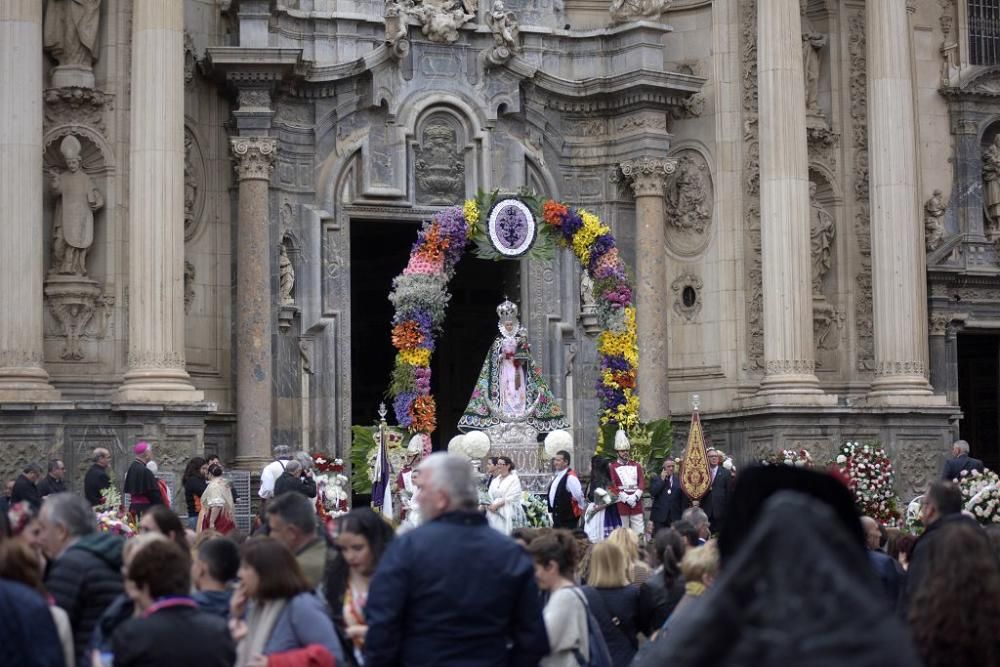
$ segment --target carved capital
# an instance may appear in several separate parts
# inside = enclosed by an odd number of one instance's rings
[[[931,315],[929,323],[929,335],[934,336],[942,336],[946,335],[948,326],[952,319],[952,315],[943,313],[935,313]]]
[[[616,173],[616,177],[612,180],[628,182],[631,186],[636,197],[647,196],[664,196],[667,178],[676,171],[678,160],[674,158],[655,158],[647,156],[633,160],[628,160],[619,164]]]
[[[231,147],[235,160],[235,169],[239,180],[269,180],[273,169],[273,163],[277,150],[277,139],[265,137],[236,137],[231,139]]]

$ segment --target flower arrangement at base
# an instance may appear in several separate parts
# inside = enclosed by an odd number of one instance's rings
[[[115,487],[110,486],[101,493],[102,503],[94,507],[97,521],[97,529],[102,532],[106,532],[126,538],[135,537],[138,533],[138,525],[130,513],[123,507],[121,495]]]
[[[539,496],[525,490],[522,495],[522,506],[527,526],[533,528],[552,527],[552,522],[547,503]]]
[[[771,455],[760,462],[764,465],[785,465],[799,467],[812,467],[813,460],[809,452],[803,447],[798,449],[784,449]]]
[[[317,513],[320,517],[335,517],[343,515],[349,511],[349,504],[350,494],[348,490],[349,480],[344,473],[343,460],[338,458],[329,463],[329,474],[316,475],[314,479],[317,489],[316,505]]]
[[[891,462],[885,452],[877,442],[848,442],[843,444],[834,464],[854,496],[856,506],[861,514],[869,516],[884,525],[894,526],[898,524],[900,517],[897,500],[894,490],[895,475]]]
[[[922,504],[923,496],[918,496],[907,504],[903,518],[903,527],[904,531],[918,537],[924,530],[924,526],[921,517]]]
[[[964,509],[974,517],[980,524],[985,525],[1000,523],[1000,475],[986,468],[983,472],[975,471],[962,471],[958,483],[962,493]]]
[[[325,453],[313,453],[311,456],[313,460],[313,467],[316,472],[321,473],[343,473],[344,469],[343,459],[330,459]]]

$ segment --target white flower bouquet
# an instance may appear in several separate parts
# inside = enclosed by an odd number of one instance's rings
[[[540,497],[525,490],[522,495],[522,506],[527,526],[533,528],[548,527],[552,526],[551,516],[549,515],[547,503]]]
[[[987,468],[982,474],[978,471],[963,471],[962,476],[957,480],[963,496],[964,509],[968,512],[981,524],[986,525],[994,523],[1000,523],[1000,476]]]
[[[870,516],[885,525],[894,526],[899,522],[898,502],[894,490],[895,477],[891,462],[883,449],[875,442],[862,444],[857,442],[846,442],[842,447],[834,463],[853,494],[857,509],[864,515]]]

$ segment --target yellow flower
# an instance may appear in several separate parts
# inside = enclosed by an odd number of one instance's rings
[[[609,228],[601,223],[599,218],[596,215],[580,209],[579,213],[583,222],[581,228],[573,235],[572,246],[574,252],[585,267],[589,262],[591,247],[597,237],[609,233]]]
[[[480,221],[480,211],[477,202],[471,198],[465,201],[463,208],[463,216],[465,219],[467,224],[470,228],[475,226]]]
[[[431,354],[430,349],[422,348],[400,350],[398,358],[401,363],[413,366],[421,366],[425,367],[429,365]]]

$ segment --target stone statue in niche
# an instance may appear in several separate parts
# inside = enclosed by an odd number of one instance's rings
[[[443,122],[427,123],[422,133],[421,145],[415,148],[415,179],[417,187],[417,201],[422,204],[447,205],[463,199],[465,195],[465,169],[464,158],[459,150],[457,132],[452,126]]]
[[[1000,235],[1000,133],[998,133],[984,152],[982,170],[984,182],[984,199],[987,215],[987,236],[994,242]]]
[[[690,156],[686,155],[679,160],[675,175],[668,187],[667,198],[668,218],[671,224],[680,229],[700,234],[704,233],[711,219],[711,213],[708,206],[709,192],[702,165],[698,164]]]
[[[287,250],[287,246],[284,242],[279,245],[280,250],[279,261],[279,289],[280,303],[283,305],[290,305],[294,304],[293,292],[295,279],[295,271]]]
[[[496,47],[504,47],[512,51],[518,51],[519,26],[514,13],[506,10],[502,0],[495,0],[491,10],[486,19],[487,25],[490,27]]]
[[[812,274],[811,272],[813,293],[818,295],[822,293],[822,285],[823,279],[830,269],[832,262],[832,247],[835,234],[835,223],[832,215],[823,208],[816,198],[817,187],[815,183],[810,182],[809,190],[810,206],[811,248]]]
[[[805,12],[809,0],[801,0],[802,26],[802,51],[806,109],[808,115],[819,116],[820,112],[818,101],[818,89],[820,74],[820,52],[827,42],[827,36],[813,30],[812,25]]]
[[[45,12],[43,42],[44,49],[59,65],[52,70],[52,86],[56,88],[69,87],[94,88],[93,63],[97,60],[98,36],[101,0],[48,0]]]
[[[94,235],[94,212],[104,207],[104,199],[91,178],[81,168],[81,144],[75,136],[69,135],[63,139],[60,148],[68,169],[63,172],[50,170],[51,188],[58,196],[54,216],[53,243],[51,273],[83,276],[87,275],[86,261],[88,252],[93,243]]]
[[[932,196],[924,205],[925,241],[927,251],[930,252],[938,248],[943,241],[945,230],[943,218],[947,208],[947,203],[943,199],[941,189],[934,189]]]

